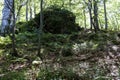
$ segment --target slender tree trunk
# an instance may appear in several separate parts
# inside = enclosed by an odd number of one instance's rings
[[[99,31],[99,30],[98,17],[98,11],[97,0],[93,0],[94,9],[93,13],[94,11],[93,21],[94,21],[93,25],[94,25],[95,32]]]
[[[16,23],[15,12],[15,0],[13,0],[12,9],[12,15],[13,19],[12,32],[12,46],[13,52],[11,54],[14,56],[18,56],[18,55],[15,45],[15,27]]]
[[[17,19],[15,20],[20,21],[20,17],[21,19],[20,14],[20,10],[21,12],[22,5],[21,5],[17,7],[19,8],[18,9],[16,17]]]
[[[28,2],[27,0],[26,7],[26,21],[28,21]]]
[[[88,6],[90,19],[90,29],[92,29],[93,22],[92,21],[92,0],[89,0],[88,2]]]
[[[93,24],[92,19],[92,12],[90,8],[89,12],[90,18],[90,28],[91,30],[93,26],[91,25]]]
[[[21,15],[20,16],[20,11],[22,7],[23,6],[19,5],[21,6],[17,5],[18,9],[17,10],[18,14],[17,12],[17,21],[20,21]],[[17,1],[20,2],[17,4],[21,4],[22,2],[22,0]]]
[[[40,26],[38,32],[39,30],[39,34],[38,37],[39,37],[38,41],[39,39],[38,44],[38,55],[42,60],[41,51],[40,53],[41,49],[41,39],[43,26],[43,0],[40,0]]]
[[[99,25],[100,29],[104,29],[103,28],[100,18],[98,16]]]
[[[36,14],[36,4],[35,1],[33,5],[34,7],[34,18]]]
[[[85,9],[83,10],[84,18],[84,25],[86,29],[86,18]]]
[[[18,6],[17,11],[16,17],[16,21],[19,21],[21,17],[20,14],[21,8],[26,5],[28,0],[27,0],[23,2],[22,1],[22,0],[19,1],[19,6],[17,5]]]
[[[105,27],[106,31],[108,27],[107,21],[107,17],[106,6],[106,0],[104,0],[104,11],[105,23]]]
[[[116,30],[119,30],[119,24],[118,20],[116,16],[114,16],[115,20],[114,19],[115,22]]]
[[[65,5],[64,1],[65,0],[62,0],[62,7],[64,7],[64,3]]]
[[[71,11],[71,0],[69,0],[69,7]]]
[[[33,6],[32,5],[32,0],[30,0],[29,4],[30,10],[30,19],[32,19],[32,14],[33,16],[32,9]]]

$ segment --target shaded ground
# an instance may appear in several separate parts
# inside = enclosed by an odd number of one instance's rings
[[[36,34],[31,33],[27,32],[16,35],[17,39],[17,49],[19,53],[23,57],[19,58],[13,57],[9,55],[9,54],[11,50],[11,44],[9,38],[1,38],[0,40],[2,41],[0,44],[1,47],[0,52],[0,80],[28,80],[52,80],[50,79],[57,80],[61,80],[59,79],[66,80],[119,80],[120,78],[120,39],[119,34],[120,33],[111,31],[105,32],[100,32],[96,34],[88,30],[86,30],[79,33],[74,33],[69,35],[67,34],[62,35],[60,34],[44,34],[42,38],[42,49],[41,49],[43,60],[36,56],[37,54],[37,41]],[[5,41],[6,43],[2,42]]]

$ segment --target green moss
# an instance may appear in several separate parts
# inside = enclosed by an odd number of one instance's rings
[[[43,31],[47,33],[61,34],[62,33],[69,33],[78,31],[79,26],[75,23],[76,16],[70,11],[69,11],[58,6],[51,6],[43,10],[43,18],[44,26]],[[30,21],[23,23],[18,23],[18,24],[20,31],[25,31],[25,30],[29,31],[33,31],[34,29],[39,27],[40,23],[40,13],[38,13],[35,17],[35,18],[30,20]]]

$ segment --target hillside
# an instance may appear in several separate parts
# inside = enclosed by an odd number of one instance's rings
[[[15,79],[20,80],[43,80],[58,79],[73,80],[108,80],[112,79],[115,80],[119,80],[120,76],[119,77],[120,63],[120,37],[118,32],[110,31],[103,31],[96,33],[91,32],[93,31],[87,30],[83,30],[78,33],[66,34],[55,34],[45,33],[43,34],[41,42],[42,42],[41,47],[42,47],[41,51],[42,61],[37,55],[37,49],[38,45],[37,34],[35,33],[28,32],[20,33],[16,34],[16,45],[18,53],[19,53],[20,57],[13,57],[10,55],[11,49],[11,41],[9,37],[10,36],[4,37],[0,37],[0,79],[3,80]]]

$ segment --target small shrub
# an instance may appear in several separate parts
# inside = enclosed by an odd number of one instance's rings
[[[72,49],[73,48],[69,46],[65,46],[62,50],[62,56],[67,57],[68,56],[72,56],[73,54]]]

